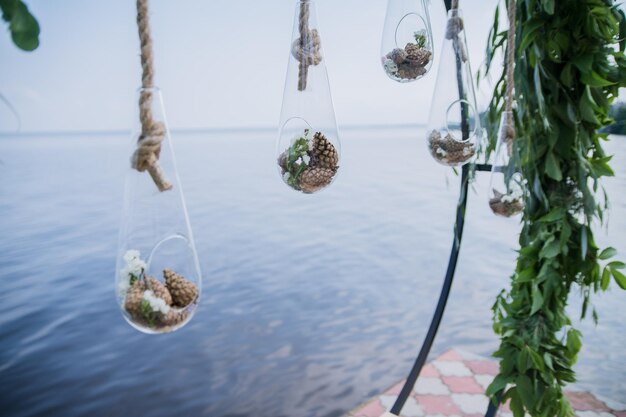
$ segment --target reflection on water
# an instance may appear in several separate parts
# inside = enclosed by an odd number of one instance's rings
[[[184,330],[165,336],[146,336],[131,329],[122,318],[115,302],[113,277],[122,192],[122,176],[129,156],[124,154],[126,138],[97,136],[82,138],[44,137],[0,139],[0,341],[0,407],[7,416],[158,416],[183,415],[279,417],[338,416],[407,375],[432,314],[448,257],[459,178],[430,159],[420,142],[424,132],[405,130],[354,130],[344,132],[342,171],[334,186],[314,196],[296,194],[283,185],[275,170],[274,132],[179,134],[174,137],[179,165],[204,276],[204,299],[194,320]],[[488,174],[482,174],[470,198],[462,253],[449,307],[434,349],[437,353],[453,346],[487,356],[498,344],[491,331],[489,305],[508,279],[515,257],[517,222],[493,217],[487,205]],[[620,331],[624,308],[618,290],[596,298],[601,324],[582,323],[586,343],[578,366],[580,387],[616,399],[626,397],[624,382],[626,335]],[[626,140],[609,147],[619,153],[614,162],[619,176],[605,183],[614,199],[609,234],[601,231],[600,242],[612,244],[626,254],[626,239],[616,232],[626,230]],[[576,300],[571,308],[574,315],[580,306]]]

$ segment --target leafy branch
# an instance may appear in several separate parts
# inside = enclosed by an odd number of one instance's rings
[[[534,417],[572,416],[573,412],[561,388],[576,379],[573,367],[582,344],[581,333],[574,328],[565,310],[572,289],[578,287],[583,297],[582,318],[587,315],[593,293],[608,289],[612,278],[622,288],[626,289],[626,276],[621,272],[625,263],[610,260],[617,252],[612,248],[600,250],[594,240],[592,224],[603,221],[608,199],[601,185],[602,177],[613,176],[610,159],[601,146],[609,137],[598,130],[611,124],[610,105],[618,95],[619,87],[626,86],[626,17],[612,0],[517,0],[517,52],[515,73],[516,121],[515,161],[529,184],[516,269],[511,279],[511,288],[499,295],[493,307],[495,332],[500,336],[501,345],[494,355],[500,359],[500,372],[486,392],[495,399],[509,400],[515,417],[522,417],[525,412]],[[500,74],[486,118],[491,141],[490,150],[494,146],[498,120],[504,104],[505,78]],[[488,73],[494,57],[506,47],[506,31],[499,31],[499,8],[489,38],[484,76]],[[597,321],[597,312],[593,309],[593,318]]]

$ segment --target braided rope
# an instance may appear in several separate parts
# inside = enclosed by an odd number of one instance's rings
[[[515,84],[514,71],[516,47],[516,0],[508,0],[508,10],[509,28],[507,36],[507,51],[506,74],[507,83],[506,88],[506,99],[505,110],[507,113],[507,117],[505,137],[500,139],[506,140],[509,156],[512,154],[512,145],[515,138],[515,132],[513,115],[514,85]]]
[[[452,39],[454,48],[463,63],[468,61],[468,55],[465,47],[458,35],[464,30],[464,22],[460,15],[458,7],[459,7],[459,0],[453,0],[451,4],[451,15],[447,23],[445,38],[451,41]]]
[[[298,91],[304,91],[307,85],[308,71],[310,65],[317,65],[322,61],[321,48],[321,40],[317,29],[310,30],[309,26],[310,12],[310,4],[309,0],[300,0],[300,7],[298,28],[300,37],[296,40],[292,46],[292,55],[299,61]]]
[[[151,88],[154,88],[154,63],[152,41],[149,20],[148,0],[137,0],[137,22],[140,41],[142,74],[142,88],[139,101],[141,132],[137,142],[137,147],[131,159],[131,164],[134,169],[141,172],[148,171],[160,192],[171,189],[172,185],[165,177],[163,172],[158,163],[162,143],[166,135],[166,130],[164,124],[155,120],[152,112],[153,96]]]

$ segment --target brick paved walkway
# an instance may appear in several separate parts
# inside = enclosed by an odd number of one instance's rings
[[[488,399],[483,393],[498,371],[498,364],[492,360],[455,350],[450,350],[424,366],[417,384],[412,394],[407,401],[402,413],[402,417],[482,417],[487,409]],[[566,392],[577,417],[626,417],[626,405],[608,401],[601,401],[588,392]],[[392,406],[403,385],[403,380],[379,396],[370,400],[350,413],[345,417],[397,417],[387,412]],[[498,417],[513,417],[506,404],[500,408]]]

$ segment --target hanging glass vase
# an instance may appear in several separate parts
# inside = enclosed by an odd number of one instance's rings
[[[139,90],[140,114],[135,120],[141,120],[133,130],[132,139],[131,161],[125,183],[124,212],[120,232],[120,240],[116,268],[117,298],[124,317],[135,328],[146,333],[166,333],[184,326],[192,317],[197,307],[201,289],[201,275],[195,247],[166,122],[160,91],[156,88],[143,88]]]
[[[505,217],[511,217],[523,212],[524,208],[524,195],[526,187],[526,182],[517,168],[516,159],[514,153],[514,143],[515,135],[513,119],[513,112],[506,111],[502,113],[498,134],[498,142],[496,148],[496,156],[492,168],[489,190],[490,190],[489,205],[494,214]]]
[[[439,61],[439,70],[434,91],[427,128],[427,143],[430,154],[438,162],[447,166],[461,166],[471,161],[477,153],[478,146],[483,134],[477,108],[472,73],[467,48],[461,10],[453,9],[448,12],[448,22]]]
[[[431,25],[426,0],[389,0],[388,3],[381,45],[381,62],[384,70],[388,77],[395,81],[402,83],[415,81],[421,78],[431,69],[433,60],[433,46]]]
[[[318,28],[314,2],[299,1],[296,9],[294,26],[279,126],[279,134],[277,142],[277,162],[280,175],[284,182],[293,189],[307,194],[314,193],[327,187],[335,180],[339,167],[341,147],[320,35]]]

